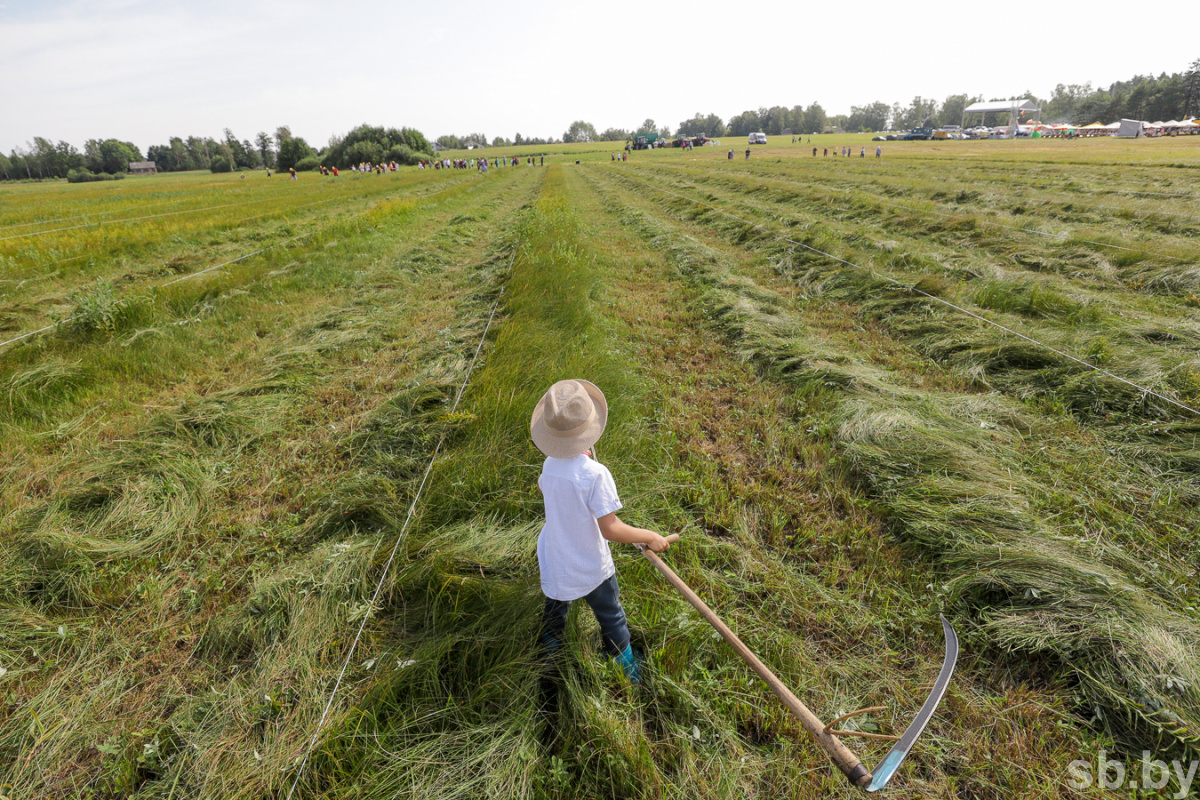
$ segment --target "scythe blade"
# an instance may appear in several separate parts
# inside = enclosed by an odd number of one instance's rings
[[[869,792],[875,792],[883,789],[899,767],[926,726],[943,697],[955,668],[959,650],[959,646],[957,634],[945,617],[941,616],[946,645],[946,652],[942,668],[929,696],[916,716],[899,739],[872,773],[872,781],[865,789]]]

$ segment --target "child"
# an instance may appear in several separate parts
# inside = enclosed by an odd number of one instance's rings
[[[551,654],[561,646],[569,607],[574,600],[584,598],[600,623],[606,653],[618,662],[633,682],[638,682],[638,665],[631,646],[625,613],[620,603],[614,565],[608,542],[643,543],[656,552],[665,551],[678,536],[667,537],[620,522],[615,512],[622,508],[610,470],[589,457],[591,448],[599,438],[607,421],[607,403],[600,389],[586,380],[565,380],[554,384],[536,405],[529,428],[535,445],[547,456],[537,485],[544,498],[546,518],[537,545],[542,590],[545,596],[541,641]]]

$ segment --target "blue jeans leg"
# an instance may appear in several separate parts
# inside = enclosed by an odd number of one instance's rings
[[[620,655],[629,644],[630,638],[624,610],[619,601],[619,590],[615,574],[602,583],[583,598],[592,610],[601,628],[605,652],[612,657]],[[565,601],[546,598],[543,613],[541,641],[550,652],[556,651],[564,638],[567,616],[572,601]]]
[[[621,654],[630,643],[630,635],[627,625],[626,615],[619,599],[619,588],[614,574],[583,598],[591,608],[601,628],[605,652],[612,658]]]

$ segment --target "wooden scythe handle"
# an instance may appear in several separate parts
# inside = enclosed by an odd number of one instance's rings
[[[714,628],[736,652],[769,687],[846,776],[853,785],[864,787],[871,782],[872,776],[855,755],[835,735],[826,731],[826,727],[746,645],[717,616],[662,560],[659,556],[644,545],[638,543],[639,550]],[[679,539],[676,534],[666,538],[672,541]]]

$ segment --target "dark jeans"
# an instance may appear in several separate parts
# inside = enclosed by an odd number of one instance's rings
[[[620,655],[630,642],[630,634],[627,626],[625,613],[619,601],[619,591],[615,574],[583,598],[591,608],[601,628],[605,652],[610,656]],[[561,643],[564,637],[568,612],[572,602],[546,598],[543,615],[541,640],[553,652]]]

